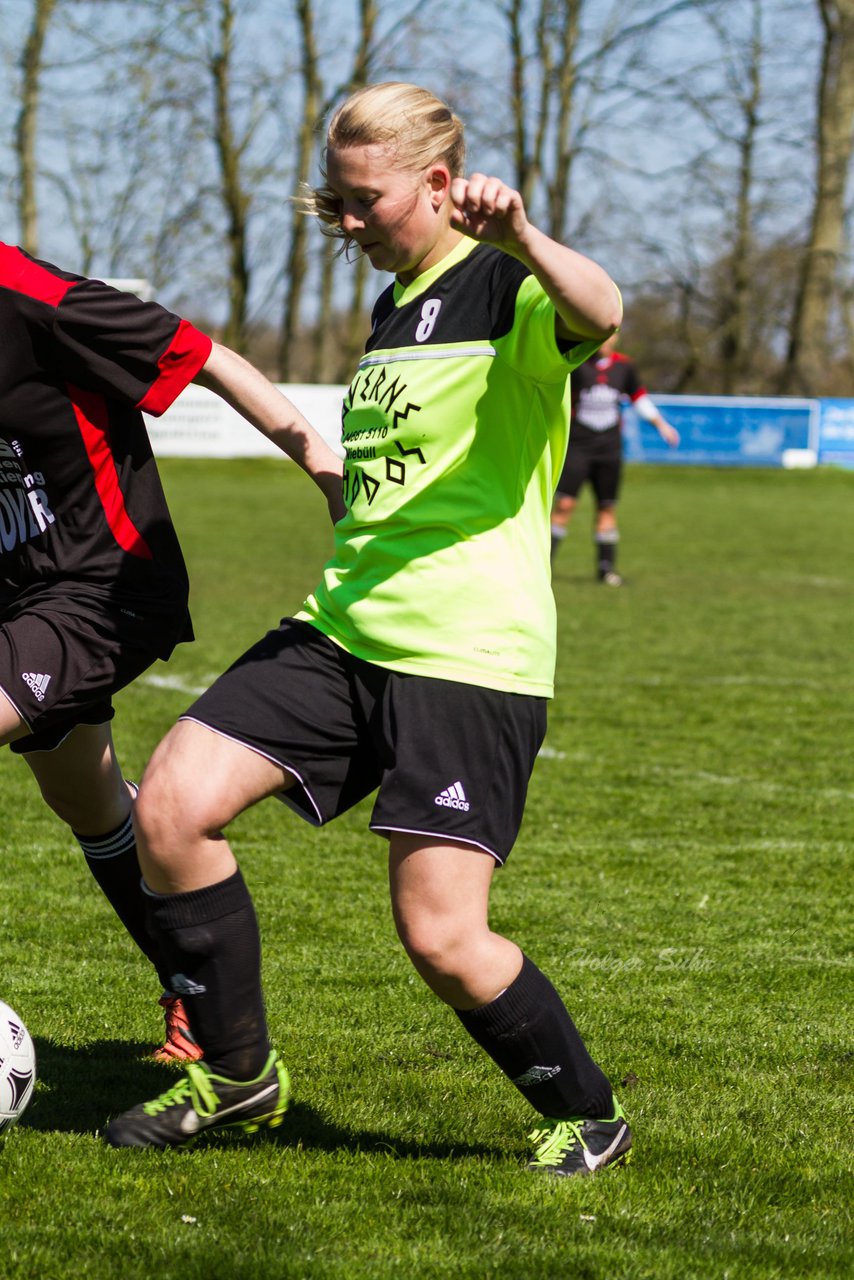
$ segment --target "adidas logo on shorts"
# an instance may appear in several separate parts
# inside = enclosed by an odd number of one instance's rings
[[[435,797],[434,803],[439,806],[457,809],[468,812],[470,807],[461,782],[457,781]]]
[[[46,674],[31,673],[23,672],[22,678],[32,691],[39,702],[43,702],[51,676]]]

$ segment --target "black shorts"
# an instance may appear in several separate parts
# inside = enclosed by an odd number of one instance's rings
[[[245,653],[183,716],[247,746],[291,772],[298,782],[280,797],[311,824],[322,826],[379,788],[370,821],[371,829],[384,835],[405,832],[461,842],[481,848],[503,864],[515,841],[522,819],[529,778],[546,730],[546,698],[502,692],[457,682],[393,672],[350,655],[309,624],[288,619]]]
[[[619,429],[600,433],[572,433],[566,459],[557,487],[557,495],[577,498],[585,482],[589,482],[594,492],[598,506],[602,508],[614,505],[618,498],[622,472],[622,447]]]
[[[43,610],[26,612],[0,623],[0,689],[32,732],[10,743],[11,750],[19,754],[55,749],[78,724],[103,724],[113,719],[111,695],[135,679],[155,661],[154,653],[128,644],[112,628],[107,615],[100,624],[87,616]]]

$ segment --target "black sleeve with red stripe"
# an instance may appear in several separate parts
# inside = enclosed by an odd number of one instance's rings
[[[621,353],[617,353],[616,358],[620,362],[623,382],[622,389],[631,401],[635,401],[645,394],[646,390],[640,381],[635,364],[632,360]]]
[[[82,278],[31,258],[20,250],[4,245],[0,247],[0,286],[11,289],[33,305],[27,308],[30,321],[51,344],[51,363],[59,375],[88,389],[146,410],[155,416],[164,412],[204,365],[211,351],[212,340],[189,323],[153,302],[147,302],[98,280]]]

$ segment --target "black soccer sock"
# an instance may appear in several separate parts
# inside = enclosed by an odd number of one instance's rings
[[[158,895],[145,889],[149,927],[169,961],[168,987],[182,999],[193,1034],[203,1049],[205,1063],[218,1074],[237,1080],[253,1080],[265,1064],[270,1048],[260,975],[260,940],[255,909],[239,868],[230,878],[208,887],[178,894]]]
[[[566,539],[567,533],[567,529],[563,526],[552,523],[551,528],[550,558],[553,561],[562,543]]]
[[[468,1011],[456,1011],[467,1032],[490,1056],[537,1111],[552,1118],[600,1118],[612,1115],[613,1095],[609,1081],[590,1056],[561,999],[550,980],[525,956],[520,974],[504,992],[487,1005]]]
[[[598,532],[594,535],[594,540],[597,569],[597,573],[600,578],[604,577],[607,573],[614,572],[616,567],[617,551],[620,535],[617,529]]]
[[[148,929],[145,900],[137,854],[131,814],[113,831],[103,835],[91,836],[73,832],[82,850],[91,873],[127,931],[157,971],[160,982],[166,987],[168,976],[167,965]]]

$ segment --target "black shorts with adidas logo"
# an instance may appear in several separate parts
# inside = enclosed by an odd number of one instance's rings
[[[295,784],[280,797],[312,825],[323,825],[379,788],[370,821],[370,828],[383,836],[398,832],[421,834],[477,846],[503,864],[515,841],[522,819],[529,778],[546,730],[546,699],[391,671],[350,655],[308,623],[286,619],[241,657],[182,717],[200,723],[278,763],[295,777]]]
[[[131,644],[117,632],[107,611],[100,622],[91,614],[54,610],[46,607],[19,612],[18,616],[0,616],[0,690],[32,732],[11,742],[11,750],[19,754],[55,749],[78,724],[100,725],[113,719],[111,695],[129,683],[154,663],[158,655],[152,650]]]

